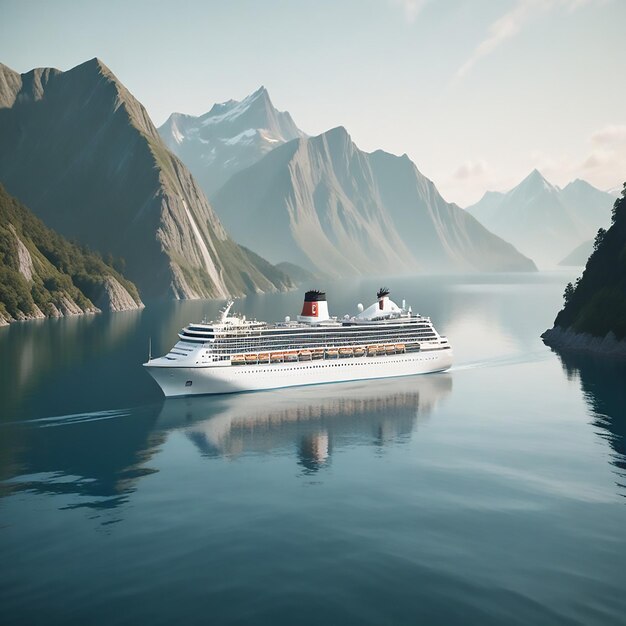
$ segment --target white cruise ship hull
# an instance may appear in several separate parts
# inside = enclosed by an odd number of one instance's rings
[[[388,378],[438,372],[448,369],[452,363],[452,349],[446,348],[394,355],[370,357],[369,356],[267,364],[233,365],[227,362],[191,367],[185,367],[181,365],[171,366],[149,362],[144,365],[161,388],[166,397],[213,394],[221,394],[360,380]]]

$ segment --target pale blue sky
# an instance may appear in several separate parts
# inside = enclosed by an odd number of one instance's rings
[[[507,189],[536,167],[558,185],[580,176],[602,188],[613,187],[626,178],[626,0],[484,0],[202,1],[57,1],[0,0],[0,61],[22,73],[40,65],[68,69],[94,56],[100,57],[147,108],[157,126],[173,111],[201,114],[215,102],[242,98],[264,83],[278,109],[289,110],[298,126],[312,135],[341,124],[346,127],[359,147],[370,151],[380,147],[396,154],[408,153],[422,172],[434,180],[446,198],[464,205],[479,198],[486,188]]]

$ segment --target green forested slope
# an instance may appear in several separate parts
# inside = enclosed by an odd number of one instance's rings
[[[0,184],[0,320],[8,321],[46,316],[56,316],[97,310],[96,305],[114,309],[140,307],[142,304],[135,286],[99,256],[83,247],[79,247],[48,228],[23,205],[7,193]],[[121,304],[115,295],[122,297],[127,302]]]
[[[615,203],[612,216],[612,224],[608,231],[600,229],[594,243],[594,250],[589,259],[581,278],[573,286],[570,282],[565,291],[565,305],[555,318],[555,327],[572,330],[578,333],[588,333],[597,337],[603,337],[612,331],[618,339],[626,339],[626,183],[621,197]]]

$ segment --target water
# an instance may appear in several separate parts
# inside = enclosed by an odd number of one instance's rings
[[[624,624],[626,588],[623,566],[626,555],[626,367],[585,358],[561,358],[542,345],[538,335],[553,322],[565,283],[575,277],[565,272],[539,275],[385,279],[393,294],[429,316],[455,346],[456,367],[446,374],[225,396],[162,401],[157,386],[141,368],[151,336],[154,355],[168,350],[183,323],[215,315],[220,303],[192,302],[153,305],[139,312],[15,325],[0,332],[0,624],[322,624]],[[372,299],[380,279],[329,284],[327,291],[332,311],[341,315]],[[302,293],[247,298],[237,304],[247,315],[269,320],[298,312]]]

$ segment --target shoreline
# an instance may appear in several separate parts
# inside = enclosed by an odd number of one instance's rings
[[[626,359],[626,340],[618,340],[611,331],[604,337],[600,337],[594,336],[588,333],[578,333],[570,329],[566,329],[556,326],[545,331],[541,336],[544,343],[550,347],[559,350],[578,352],[617,358]]]

